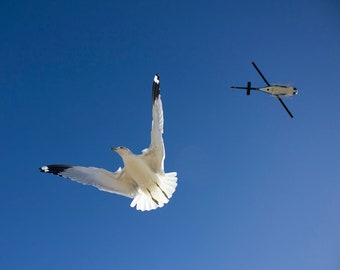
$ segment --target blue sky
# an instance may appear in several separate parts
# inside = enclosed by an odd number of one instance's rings
[[[339,120],[340,22],[340,7],[338,1],[281,1],[151,1],[7,1],[1,4],[0,81],[1,160],[0,229],[0,267],[4,269],[229,269],[237,270],[252,269],[323,269],[334,270],[340,268],[340,124]],[[136,153],[149,146],[151,122],[151,89],[153,74],[160,73],[165,123],[166,171],[178,171],[178,187],[170,203],[160,210],[143,213],[129,207],[130,200],[53,176],[40,173],[37,169],[43,165],[57,163],[101,167],[114,171],[123,164],[120,157],[108,148],[124,144]],[[262,86],[263,82],[251,64],[254,60],[270,82],[292,82],[299,90],[299,95],[283,100],[295,116],[292,120],[276,99],[259,92],[246,96],[244,92],[231,90],[229,85],[245,85],[249,80],[256,86]]]

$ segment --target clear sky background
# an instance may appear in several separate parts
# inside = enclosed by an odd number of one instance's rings
[[[3,1],[0,5],[0,119],[1,123],[0,256],[0,269],[215,269],[340,270],[340,4],[336,0],[184,1],[77,1]],[[178,187],[169,204],[155,211],[140,212],[129,207],[130,199],[105,192],[51,175],[41,174],[38,169],[42,165],[59,163],[100,167],[114,171],[123,164],[119,156],[108,149],[112,146],[125,145],[136,153],[149,146],[151,123],[151,85],[155,72],[160,74],[165,123],[166,171],[178,171]],[[292,82],[299,90],[299,95],[283,100],[295,116],[292,120],[277,100],[261,92],[254,92],[248,97],[244,91],[229,89],[230,85],[245,85],[248,80],[255,86],[264,86],[263,82],[250,62],[254,60],[270,82]]]

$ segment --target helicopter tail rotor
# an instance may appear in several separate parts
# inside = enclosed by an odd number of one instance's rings
[[[246,95],[250,95],[250,91],[253,90],[259,90],[259,88],[251,87],[251,82],[247,82],[247,86],[246,87],[232,86],[230,87],[234,89],[239,89],[246,90]]]
[[[251,86],[251,82],[247,82],[247,90],[246,95],[250,95]]]

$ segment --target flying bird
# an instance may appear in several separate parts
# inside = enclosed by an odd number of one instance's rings
[[[130,206],[142,211],[147,211],[162,207],[167,204],[175,191],[177,184],[177,172],[164,173],[164,168],[165,150],[162,136],[164,123],[161,97],[160,92],[160,78],[157,73],[154,77],[152,88],[152,116],[151,141],[149,148],[143,150],[141,154],[137,155],[124,146],[110,148],[119,154],[123,160],[124,167],[112,172],[101,168],[66,165],[48,165],[40,167],[41,172],[54,174],[87,185],[92,185],[100,190],[125,196],[133,199]]]

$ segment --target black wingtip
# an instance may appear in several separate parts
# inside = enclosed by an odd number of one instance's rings
[[[155,74],[152,87],[152,102],[153,102],[159,97],[160,93],[160,78],[159,74]]]
[[[49,165],[43,166],[39,168],[40,172],[49,173],[53,174],[58,175],[68,169],[73,167],[74,166],[59,164],[55,165]]]

